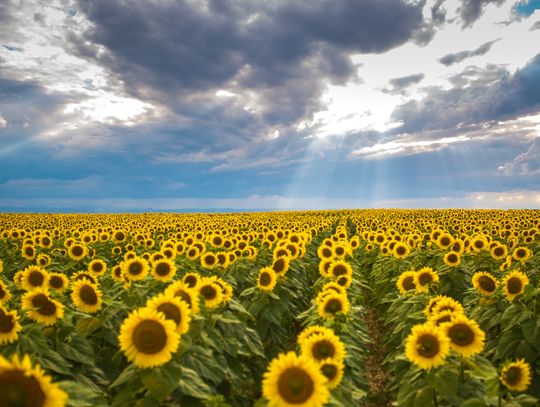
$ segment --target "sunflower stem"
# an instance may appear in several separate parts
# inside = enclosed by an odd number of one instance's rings
[[[438,407],[438,404],[436,392],[437,391],[433,390],[433,402],[435,407]]]

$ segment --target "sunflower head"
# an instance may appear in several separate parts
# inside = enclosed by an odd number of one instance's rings
[[[333,319],[338,313],[347,314],[350,309],[350,305],[346,294],[344,294],[328,291],[324,291],[320,293],[325,295],[319,300],[318,307],[318,313],[322,318],[327,319]]]
[[[198,273],[194,272],[188,272],[190,273],[186,273],[182,279],[183,282],[190,288],[196,288],[200,281],[200,276]]]
[[[1,306],[0,307],[0,345],[7,343],[15,342],[18,338],[19,332],[23,329],[19,323],[19,319],[18,315],[16,311],[8,311]]]
[[[450,346],[449,340],[439,328],[431,324],[415,325],[406,340],[405,347],[406,357],[422,369],[430,369],[442,365],[449,352]]]
[[[3,304],[7,303],[11,298],[12,297],[10,291],[7,286],[4,282],[0,280],[0,305]]]
[[[343,360],[346,354],[345,347],[337,335],[332,332],[323,332],[325,333],[314,334],[305,339],[301,344],[301,354],[307,358],[310,358],[318,362],[320,362],[325,359],[329,358],[337,360]]]
[[[69,281],[67,277],[63,274],[58,272],[50,272],[49,275],[50,276],[49,283],[49,288],[53,289],[58,292],[62,292],[66,290],[67,289],[69,285]]]
[[[453,251],[449,251],[444,255],[443,260],[446,265],[450,267],[458,267],[461,262],[461,255],[457,252]]]
[[[86,279],[82,279],[73,283],[71,298],[76,307],[81,310],[88,313],[94,313],[98,311],[102,308],[102,293],[99,289],[98,286]]]
[[[337,387],[340,383],[343,377],[344,369],[344,365],[343,361],[332,359],[325,359],[320,362],[320,369],[323,374],[327,379],[326,385],[329,389],[333,389]]]
[[[26,310],[28,317],[36,322],[40,322],[46,325],[51,325],[55,324],[57,320],[63,318],[64,312],[64,306],[57,301],[50,298],[47,291],[43,289],[36,289],[25,294],[22,298],[22,308]]]
[[[484,346],[485,334],[475,321],[469,319],[463,315],[458,315],[451,321],[442,325],[442,328],[446,335],[450,340],[450,348],[464,357],[470,357],[482,351]]]
[[[204,300],[206,308],[214,308],[219,306],[223,301],[223,291],[221,286],[216,283],[215,278],[207,277],[203,277],[197,289],[199,293]]]
[[[38,266],[30,266],[25,269],[23,275],[21,279],[22,288],[28,291],[33,290],[39,288],[47,289],[50,277],[47,271]]]
[[[165,294],[170,295],[177,297],[185,302],[189,307],[192,315],[194,314],[198,314],[199,310],[199,299],[198,292],[199,284],[195,288],[191,288],[182,281],[176,281],[169,285],[165,291]]]
[[[526,287],[529,283],[528,276],[524,273],[518,270],[514,270],[504,276],[502,283],[504,288],[504,292],[508,300],[511,301],[517,296],[523,293]]]
[[[191,313],[188,304],[179,298],[169,294],[162,293],[148,301],[147,304],[148,308],[162,313],[166,319],[171,320],[175,323],[179,334],[183,334],[188,331],[191,319]]]
[[[165,318],[163,313],[146,308],[141,308],[132,312],[124,321],[120,329],[119,340],[121,349],[129,360],[137,366],[141,368],[146,368],[158,366],[168,362],[176,351],[179,345],[180,337],[176,329],[176,324],[172,321]]]
[[[201,266],[206,269],[214,269],[218,264],[218,260],[216,254],[212,252],[207,252],[202,255],[200,259],[201,263]]]
[[[269,402],[269,407],[288,406],[321,406],[325,404],[329,397],[329,391],[325,383],[327,381],[316,362],[304,357],[298,357],[293,351],[286,354],[281,354],[271,362],[267,371],[264,375],[263,384],[263,395]]]
[[[88,271],[97,276],[101,276],[102,275],[106,272],[107,267],[106,262],[100,259],[93,259],[88,265]]]
[[[257,288],[264,291],[272,291],[276,285],[277,279],[277,275],[271,267],[263,267],[259,272],[257,280]]]
[[[414,284],[415,282],[417,292],[421,292],[425,293],[429,292],[430,285],[439,281],[439,275],[430,267],[423,267],[416,272],[414,278]]]
[[[273,269],[277,276],[284,277],[287,272],[289,268],[290,257],[285,256],[284,257],[280,257],[274,261],[271,267]]]
[[[56,384],[52,383],[51,377],[46,375],[39,365],[33,366],[28,354],[21,358],[15,354],[10,361],[0,355],[0,406],[55,406],[62,407],[66,405],[69,396]]]
[[[482,294],[488,296],[495,292],[499,283],[497,279],[494,276],[487,272],[476,272],[472,278],[472,283],[474,288]]]
[[[138,281],[144,279],[148,274],[150,267],[148,262],[143,258],[135,256],[133,258],[126,260],[122,263],[122,267],[123,275],[130,281]]]
[[[164,282],[170,281],[174,276],[176,272],[176,267],[174,263],[171,259],[165,257],[152,263],[151,272],[152,275],[156,280]]]
[[[326,327],[318,325],[313,325],[304,329],[298,336],[297,341],[300,346],[308,339],[313,335],[322,334],[335,335],[333,331],[330,329]]]
[[[396,283],[397,288],[402,295],[410,292],[414,292],[416,289],[416,274],[417,272],[413,270],[410,270],[405,272],[401,273]]]
[[[528,363],[525,362],[524,359],[519,359],[513,362],[509,362],[504,365],[500,374],[500,380],[509,390],[519,392],[526,391],[531,382],[531,369]]]

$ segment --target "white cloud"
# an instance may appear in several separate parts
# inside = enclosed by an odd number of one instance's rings
[[[6,128],[7,126],[7,122],[1,115],[0,118],[0,129],[2,128]]]

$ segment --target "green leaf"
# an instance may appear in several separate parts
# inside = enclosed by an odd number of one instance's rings
[[[93,391],[84,385],[73,381],[64,381],[58,383],[62,389],[68,393],[69,397],[68,402],[68,406],[79,407],[94,407],[107,406],[109,405],[106,399],[103,398],[103,396]]]
[[[124,370],[117,378],[109,387],[109,388],[113,388],[121,385],[131,380],[137,376],[138,372],[136,367],[132,364],[129,364]]]
[[[462,403],[459,405],[462,407],[486,407],[486,403],[480,398],[475,398],[470,398],[466,400]]]
[[[413,406],[416,407],[426,407],[434,405],[433,401],[434,393],[432,388],[428,387],[424,387],[417,392],[415,397]]]
[[[478,355],[474,360],[470,360],[464,359],[464,364],[472,368],[471,372],[471,376],[478,379],[483,380],[487,380],[492,379],[497,377],[498,375],[497,369],[493,366],[489,360]]]
[[[102,326],[102,322],[100,319],[93,317],[88,317],[86,318],[82,318],[78,320],[76,325],[75,332],[79,335],[84,336],[88,336],[94,332]]]
[[[182,375],[178,385],[179,390],[184,394],[200,399],[208,399],[215,393],[200,377],[194,370],[182,366]]]
[[[141,372],[141,380],[144,385],[149,391],[151,395],[160,401],[164,400],[168,395],[172,393],[177,386],[178,382],[177,379],[181,373],[181,369],[178,364],[170,363],[160,368],[146,369]]]

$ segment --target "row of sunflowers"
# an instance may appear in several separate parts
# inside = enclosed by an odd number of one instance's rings
[[[168,214],[68,215],[0,214],[0,389],[0,406],[253,406],[354,406],[361,405],[446,406],[536,406],[540,397],[540,308],[539,268],[540,214],[536,211],[399,210],[344,210],[326,211],[227,214]]]

